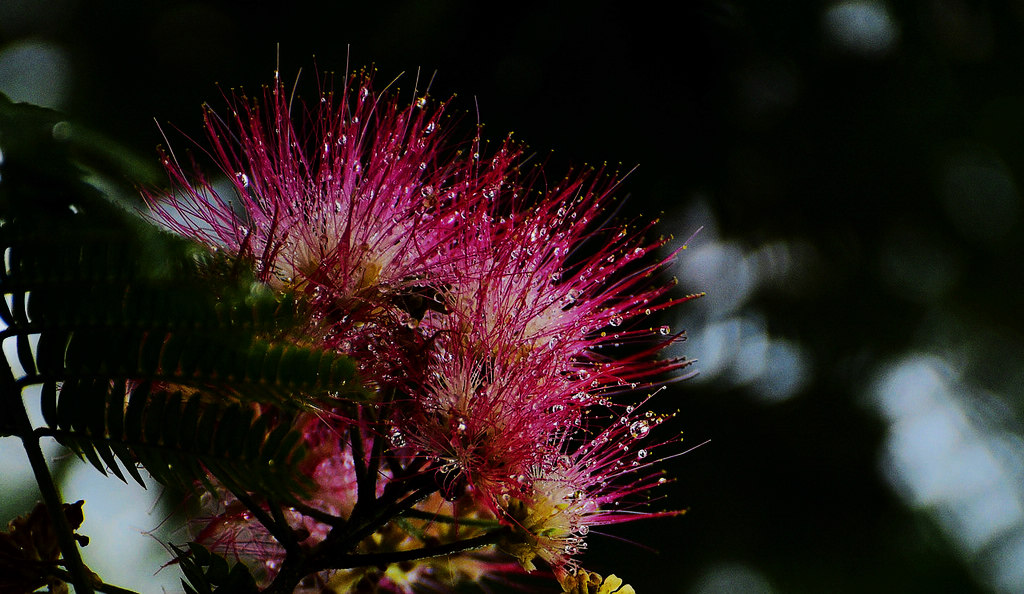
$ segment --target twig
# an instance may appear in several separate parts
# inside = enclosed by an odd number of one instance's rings
[[[16,416],[14,420],[34,474],[42,497],[47,508],[61,552],[64,563],[69,569],[71,581],[75,587],[76,594],[90,594],[94,592],[71,529],[63,510],[63,499],[51,475],[37,438],[34,433],[19,390],[9,367],[4,366],[4,370],[0,372],[0,388],[3,392],[0,397],[5,400],[6,408]]]
[[[507,535],[508,529],[504,528],[475,537],[446,544],[407,550],[379,553],[352,555],[345,555],[331,559],[323,559],[321,566],[313,567],[314,571],[329,569],[345,569],[359,567],[385,566],[391,564],[449,555],[481,548],[497,543],[503,537]]]
[[[414,509],[410,509],[402,513],[402,517],[419,519],[439,523],[454,524],[458,525],[482,527],[496,527],[501,525],[499,521],[495,519],[473,518],[460,518]]]
[[[118,586],[101,582],[101,583],[95,586],[95,590],[107,594],[139,594],[138,592],[120,587]],[[54,568],[51,573],[56,577],[68,583],[71,579],[71,576],[65,571],[58,568]]]

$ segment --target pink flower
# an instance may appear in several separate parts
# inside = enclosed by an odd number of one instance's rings
[[[358,496],[388,497],[409,482],[425,493],[422,479],[434,478],[436,494],[417,503],[401,522],[387,518],[355,549],[366,554],[407,551],[421,542],[450,543],[500,530],[499,548],[529,570],[539,558],[567,585],[591,527],[666,514],[626,508],[661,479],[646,456],[663,444],[644,446],[649,430],[665,417],[637,410],[628,400],[631,391],[678,379],[688,360],[656,358],[679,335],[650,323],[653,313],[694,297],[672,299],[658,275],[673,256],[658,258],[668,240],[645,241],[652,224],[606,226],[618,181],[598,169],[574,174],[550,188],[542,186],[540,168],[522,173],[523,148],[507,138],[492,155],[483,155],[481,139],[450,147],[444,106],[418,97],[409,108],[370,90],[368,76],[351,76],[337,95],[328,88],[312,109],[289,99],[279,81],[264,91],[263,105],[235,96],[230,119],[205,111],[211,156],[232,187],[224,196],[203,175],[192,181],[172,155],[164,159],[175,188],[167,202],[151,194],[158,216],[173,230],[228,253],[274,290],[296,294],[306,313],[303,339],[356,358],[365,384],[381,396],[375,404],[338,407],[308,421],[303,430],[311,453],[305,470],[318,486],[309,506],[345,521],[369,504]],[[262,559],[271,577],[286,553],[228,496],[200,531],[201,540]],[[434,580],[440,568],[425,560],[406,569],[376,574],[350,568],[320,576],[341,585],[372,579],[375,586],[400,591]],[[509,570],[486,552],[462,555],[463,565],[446,565],[464,580]],[[329,526],[292,509],[288,525],[306,532],[308,548],[328,539]],[[369,464],[374,470],[361,479],[357,467]],[[607,592],[622,583],[609,577]]]
[[[451,283],[445,294],[448,312],[424,318],[422,328],[435,334],[422,397],[412,399],[406,423],[417,428],[411,440],[461,474],[497,507],[499,494],[518,492],[530,483],[530,471],[542,463],[564,434],[574,431],[593,406],[689,364],[686,360],[658,361],[652,355],[677,338],[666,328],[642,325],[653,312],[680,302],[662,299],[668,288],[652,281],[664,262],[644,260],[644,256],[661,248],[665,242],[643,243],[641,230],[597,228],[616,183],[597,172],[570,180],[539,197],[528,209],[519,197],[524,192],[512,175],[521,151],[506,140],[488,167],[502,172],[503,188],[496,182],[485,186],[480,208],[468,214],[444,275]],[[610,353],[627,343],[647,345],[638,351],[616,357]],[[596,250],[582,258],[575,252],[589,240]]]
[[[395,341],[394,328],[414,324],[419,311],[407,312],[406,303],[425,290],[423,279],[445,283],[438,267],[455,227],[443,217],[474,196],[469,192],[443,189],[464,188],[474,166],[469,156],[447,158],[444,105],[429,110],[424,96],[408,107],[399,107],[398,99],[378,96],[370,90],[368,77],[351,76],[339,93],[327,88],[314,108],[291,102],[280,81],[264,89],[262,105],[243,96],[233,97],[231,117],[226,120],[208,107],[204,115],[210,144],[208,155],[231,184],[231,193],[225,196],[195,167],[191,177],[171,154],[163,158],[175,189],[169,200],[150,192],[149,197],[159,218],[174,231],[226,251],[251,267],[257,278],[277,289],[297,292],[309,306],[308,335],[330,346],[361,357],[371,380],[384,380],[393,375],[403,376],[410,348],[403,340],[417,340],[406,333]]]
[[[616,419],[613,415],[603,429],[582,429],[561,443],[562,454],[549,453],[549,457],[531,469],[529,492],[520,498],[505,496],[504,501],[505,521],[515,530],[499,547],[517,558],[525,569],[533,570],[535,559],[542,559],[562,582],[580,568],[575,558],[588,548],[587,538],[593,527],[644,519],[680,515],[681,511],[653,512],[644,510],[645,504],[638,496],[669,480],[653,469],[657,457],[655,453],[667,442],[650,444],[648,435],[652,429],[671,417],[627,406]]]

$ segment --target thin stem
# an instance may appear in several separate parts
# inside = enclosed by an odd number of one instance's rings
[[[385,506],[377,508],[362,525],[336,539],[333,531],[322,544],[323,546],[316,556],[330,556],[335,555],[340,551],[346,551],[352,548],[386,524],[393,518],[401,515],[424,498],[437,490],[437,485],[431,485],[421,488],[399,501],[392,502]]]
[[[361,420],[358,415],[349,428],[349,436],[357,485],[357,495],[355,507],[352,513],[350,520],[362,515],[363,511],[369,504],[370,500],[374,499],[376,492],[376,476],[375,471],[371,471],[365,452],[362,433],[359,427]]]
[[[298,502],[291,502],[289,506],[304,515],[333,528],[341,526],[345,526],[348,522],[345,518],[333,515],[329,513],[311,506]]]
[[[402,517],[418,519],[439,523],[454,524],[458,525],[482,527],[497,527],[502,524],[496,519],[470,518],[460,518],[414,509],[410,509],[402,513]]]
[[[308,555],[300,549],[289,553],[286,557],[275,579],[264,592],[271,593],[291,593],[302,578],[320,569],[330,568],[331,559],[341,559],[360,542],[393,519],[406,511],[438,488],[432,481],[426,482],[430,477],[424,474],[423,480],[424,484],[417,489],[417,483],[403,485],[404,489],[399,490],[394,483],[388,485],[392,490],[385,489],[385,493],[354,527],[351,523],[333,528],[324,540],[313,548]],[[400,498],[402,494],[408,494],[404,499]]]
[[[95,586],[95,591],[110,594],[139,594],[138,592],[120,587],[115,585],[105,583],[101,583]],[[71,581],[71,576],[65,571],[58,568],[54,568],[51,573],[56,577],[66,582]]]
[[[298,546],[290,527],[283,517],[276,517],[280,510],[272,517],[274,510],[274,505],[268,501],[268,507],[272,510],[270,515],[255,500],[243,492],[232,492],[235,496],[289,553]]]
[[[508,533],[508,529],[503,528],[476,537],[446,544],[407,550],[368,554],[348,555],[324,559],[313,568],[314,571],[329,569],[346,569],[360,567],[385,566],[391,564],[449,555],[482,548],[497,543]]]
[[[0,397],[5,400],[5,408],[15,415],[14,422],[25,449],[42,497],[48,511],[61,552],[64,564],[68,567],[73,585],[77,594],[90,594],[94,592],[71,529],[63,510],[63,499],[48,467],[37,437],[33,433],[33,429],[11,369],[6,365],[0,373],[0,388],[3,392]]]
[[[39,443],[31,435],[21,437],[43,499],[51,519],[64,562],[68,566],[77,594],[92,594],[93,591],[70,526],[64,513],[62,496],[51,476]]]

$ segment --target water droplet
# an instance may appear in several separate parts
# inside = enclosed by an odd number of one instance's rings
[[[468,427],[465,419],[459,416],[456,420],[455,428],[457,433],[461,434],[465,433]]]
[[[249,176],[243,172],[236,173],[236,177],[241,184],[243,188],[248,188],[250,184]]]
[[[418,97],[415,104],[417,108],[422,108],[426,106],[427,101],[426,97]]]
[[[645,315],[651,315],[652,312],[650,308],[646,308],[644,312]]]
[[[396,448],[404,447],[407,443],[405,438],[401,431],[394,427],[389,430],[388,438],[392,446]]]
[[[578,553],[579,551],[578,547],[577,547],[573,545],[566,545],[564,548],[565,553],[568,555],[574,555]]]
[[[639,439],[644,437],[650,432],[650,427],[645,420],[637,420],[630,425],[630,434],[635,439]]]
[[[648,451],[645,449],[639,449],[637,453],[637,457],[640,459],[645,459],[648,455]]]
[[[671,331],[670,327],[668,325],[664,325],[660,327],[659,328],[659,334],[664,335],[668,335]]]
[[[620,326],[623,322],[623,317],[615,313],[609,320],[610,325],[615,327]]]
[[[589,532],[590,530],[588,525],[584,524],[581,524],[583,525],[578,526],[577,531],[581,536],[586,536]]]

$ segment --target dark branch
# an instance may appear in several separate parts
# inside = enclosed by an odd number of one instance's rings
[[[360,567],[384,566],[397,563],[455,554],[482,548],[496,543],[503,537],[507,535],[508,530],[503,528],[476,537],[447,544],[393,552],[353,555],[344,555],[332,558],[324,559],[314,567],[313,572],[328,569],[346,569]]]

